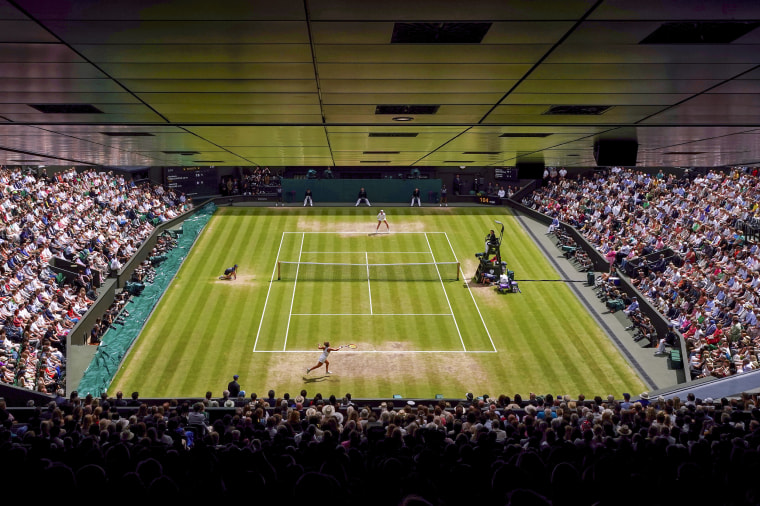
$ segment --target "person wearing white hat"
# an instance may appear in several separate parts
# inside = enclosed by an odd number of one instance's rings
[[[384,223],[387,228],[388,233],[389,231],[389,224],[388,224],[384,210],[380,210],[380,211],[377,216],[377,219],[378,223],[376,228],[376,232],[378,231],[381,224]]]

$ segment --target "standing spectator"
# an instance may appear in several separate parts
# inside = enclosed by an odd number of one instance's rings
[[[239,375],[233,375],[233,379],[230,383],[229,381],[227,389],[230,393],[230,397],[236,398],[240,395],[241,388],[237,380],[239,379]]]
[[[460,178],[459,174],[456,174],[453,183],[453,190],[455,195],[460,195],[462,188],[462,182]]]

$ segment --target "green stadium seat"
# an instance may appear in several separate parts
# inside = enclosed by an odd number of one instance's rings
[[[671,349],[669,359],[672,367],[675,369],[682,369],[684,364],[683,363],[682,356],[680,350],[676,349]]]

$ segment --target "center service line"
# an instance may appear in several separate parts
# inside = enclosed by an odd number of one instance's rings
[[[368,287],[369,297],[370,311],[370,315],[374,314],[373,313],[372,304],[371,292],[370,271],[369,263],[368,258],[368,254],[365,250],[365,257],[367,269],[367,275]]]

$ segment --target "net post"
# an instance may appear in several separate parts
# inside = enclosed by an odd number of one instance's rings
[[[456,267],[456,281],[459,281],[460,279],[459,272],[460,274],[460,264],[461,263],[457,262]]]
[[[281,262],[279,260],[277,263],[277,279],[280,280],[281,280],[281,269],[280,271],[281,266]]]

